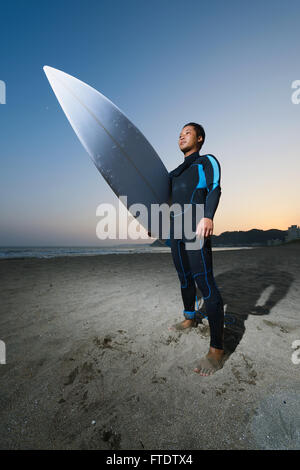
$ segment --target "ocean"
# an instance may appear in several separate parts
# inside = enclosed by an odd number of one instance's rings
[[[170,247],[153,247],[150,245],[132,245],[130,246],[102,247],[56,247],[52,246],[48,247],[0,247],[0,259],[23,258],[51,258],[67,256],[89,256],[113,254],[158,253],[166,253],[170,252]],[[213,251],[244,249],[250,249],[254,247],[214,247]]]

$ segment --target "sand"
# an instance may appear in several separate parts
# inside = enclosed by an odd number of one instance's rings
[[[229,323],[225,330],[225,343],[230,355],[223,368],[211,377],[202,377],[192,371],[199,358],[208,351],[209,331],[206,321],[196,329],[180,333],[170,332],[167,327],[182,319],[182,304],[178,279],[169,254],[131,254],[43,259],[2,260],[0,264],[1,288],[0,339],[6,342],[6,365],[0,365],[0,449],[7,449],[248,449],[300,449],[300,364],[292,362],[292,342],[300,339],[300,244],[246,250],[214,252],[214,270],[217,284],[223,296]]]

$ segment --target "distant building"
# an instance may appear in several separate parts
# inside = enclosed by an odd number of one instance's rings
[[[300,239],[300,227],[299,227],[296,225],[290,225],[292,226],[288,227],[288,232],[286,237],[285,238],[285,242],[292,241],[290,240]]]

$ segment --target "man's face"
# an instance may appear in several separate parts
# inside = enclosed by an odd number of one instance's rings
[[[199,147],[201,140],[202,142],[202,138],[201,136],[197,137],[196,131],[194,127],[192,126],[187,126],[182,129],[182,130],[179,137],[179,144],[180,150],[184,153],[185,153],[195,148],[195,152]]]

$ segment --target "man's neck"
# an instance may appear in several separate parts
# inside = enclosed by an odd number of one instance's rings
[[[197,152],[198,154],[200,149],[192,149],[190,150],[185,154],[184,153],[184,158],[186,158],[191,155]]]

